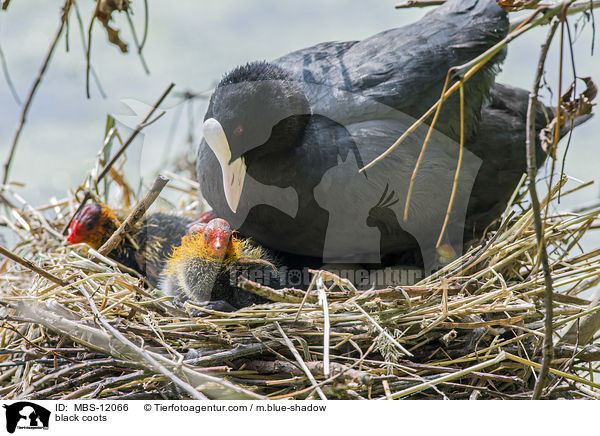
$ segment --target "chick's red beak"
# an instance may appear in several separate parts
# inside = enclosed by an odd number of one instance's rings
[[[83,229],[83,225],[80,221],[79,217],[77,215],[72,221],[69,227],[70,232],[67,238],[67,241],[72,244],[76,244],[85,241],[86,235]]]
[[[82,242],[83,239],[81,235],[79,235],[77,231],[74,231],[72,225],[71,227],[71,231],[67,238],[67,241],[72,244],[76,244],[77,243]]]

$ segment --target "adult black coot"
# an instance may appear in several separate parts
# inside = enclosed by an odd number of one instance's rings
[[[414,184],[407,216],[403,217],[410,178],[428,128],[422,126],[381,162],[362,174],[357,170],[382,153],[439,98],[448,69],[471,60],[507,35],[508,18],[493,0],[450,0],[414,24],[382,32],[361,41],[323,43],[285,55],[271,62],[254,62],[237,68],[225,75],[212,95],[204,122],[204,138],[200,146],[197,168],[202,194],[217,213],[243,234],[268,247],[295,255],[314,256],[328,262],[380,262],[381,256],[419,247],[427,269],[435,265],[435,251],[447,211],[458,160],[460,127],[458,96],[454,96],[445,102]],[[449,221],[441,243],[450,245],[460,253],[464,229],[480,231],[501,213],[525,168],[525,125],[528,92],[493,83],[503,57],[501,53],[465,84],[465,150]],[[540,104],[536,121],[538,130],[547,124]],[[545,159],[540,148],[538,152],[538,165]]]

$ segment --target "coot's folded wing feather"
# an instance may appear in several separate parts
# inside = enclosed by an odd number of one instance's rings
[[[291,72],[295,80],[337,88],[371,98],[415,117],[422,115],[439,97],[448,69],[467,62],[486,50],[504,37],[508,29],[508,21],[506,15],[493,0],[451,0],[416,22],[406,26],[385,31],[363,40],[337,43],[323,43],[288,54],[273,61]],[[468,132],[472,132],[479,116],[482,103],[493,83],[496,63],[501,61],[501,56],[466,83],[466,119]],[[355,107],[348,107],[348,101],[344,100],[342,106],[337,102],[335,93],[325,93],[317,87],[317,94],[308,96],[316,110],[330,111],[336,107],[342,112],[357,113],[348,116],[355,119],[364,108],[364,102],[357,100]],[[454,138],[458,138],[459,124],[455,98],[447,102],[446,109],[440,118],[438,129]]]

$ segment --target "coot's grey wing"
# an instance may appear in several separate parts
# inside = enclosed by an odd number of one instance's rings
[[[439,97],[448,69],[471,60],[503,38],[508,30],[508,21],[505,14],[493,0],[451,0],[420,20],[407,26],[388,30],[358,42],[325,43],[294,52],[273,61],[289,70],[295,80],[324,85],[368,97],[415,117],[421,116]],[[501,60],[500,55],[466,83],[466,118],[468,132],[472,131],[480,114],[481,105],[491,86],[496,71],[494,65]],[[323,94],[321,87],[316,95],[308,93],[311,102],[318,111],[325,112],[336,110],[347,115],[349,122],[355,121],[364,110],[363,102],[352,103],[345,100],[341,106],[334,92]],[[459,128],[457,98],[447,101],[437,126],[439,130],[454,138],[458,137]]]
[[[358,43],[358,41],[346,41],[342,42],[323,42],[310,47],[297,50],[276,59],[273,62],[290,72],[294,80],[316,84],[327,84],[345,89],[351,89],[352,85],[348,74],[348,70],[344,62],[344,55],[352,46]]]

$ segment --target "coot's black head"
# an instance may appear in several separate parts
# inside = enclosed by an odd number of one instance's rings
[[[235,212],[241,195],[247,164],[266,155],[282,152],[301,143],[310,112],[309,103],[299,83],[292,80],[288,72],[276,65],[265,62],[255,62],[238,67],[229,73],[221,80],[211,98],[204,122],[204,138],[218,159],[222,169],[224,190],[229,207]]]
[[[220,123],[227,137],[232,154],[230,160],[234,160],[248,152],[269,142],[271,150],[261,150],[265,152],[272,152],[277,148],[289,146],[300,139],[306,122],[306,114],[310,113],[310,106],[298,82],[293,81],[288,73],[277,65],[265,62],[255,62],[238,67],[223,77],[212,96],[205,119],[213,118]]]

